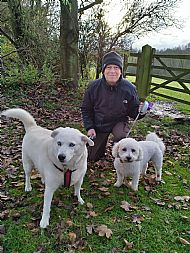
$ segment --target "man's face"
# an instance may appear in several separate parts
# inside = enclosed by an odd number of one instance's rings
[[[106,80],[109,85],[115,85],[118,80],[119,80],[121,73],[121,68],[120,70],[119,66],[110,64],[111,65],[107,65],[104,71],[104,75]]]

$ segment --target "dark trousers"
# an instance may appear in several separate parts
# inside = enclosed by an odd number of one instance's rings
[[[118,122],[113,128],[111,133],[97,133],[96,138],[92,141],[94,141],[94,146],[88,146],[88,160],[91,161],[97,161],[105,156],[106,147],[109,135],[112,133],[113,135],[113,142],[117,142],[122,139],[125,138],[129,130],[128,123],[126,122]]]

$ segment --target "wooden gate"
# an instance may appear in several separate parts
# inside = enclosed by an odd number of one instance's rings
[[[149,93],[157,95],[166,98],[179,102],[190,105],[190,55],[182,55],[156,54],[156,50],[147,45],[142,48],[142,52],[136,53],[131,53],[127,57],[127,61],[125,60],[126,65],[125,66],[126,70],[125,75],[136,76],[135,84],[137,87],[138,92],[141,99],[145,99]],[[185,100],[180,98],[182,92],[186,94]],[[175,94],[175,96],[168,95],[169,91],[173,91]],[[136,72],[134,72],[134,68],[136,68]]]

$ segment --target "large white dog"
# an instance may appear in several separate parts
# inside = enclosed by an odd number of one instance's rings
[[[165,146],[161,139],[154,133],[151,133],[146,136],[146,141],[139,141],[139,142],[132,138],[124,138],[114,145],[112,152],[113,157],[115,157],[114,166],[116,170],[117,176],[117,180],[115,184],[116,187],[120,187],[123,183],[124,178],[128,176],[132,178],[131,186],[132,190],[137,191],[139,182],[140,174],[145,175],[148,166],[148,162],[151,160],[154,164],[156,169],[156,180],[161,182],[162,171],[163,159],[163,155],[165,150]]]
[[[64,184],[67,186],[74,184],[75,194],[82,205],[84,202],[80,195],[80,191],[87,168],[87,150],[86,146],[87,142],[90,146],[94,145],[93,141],[76,129],[68,127],[64,128],[60,127],[52,131],[41,127],[37,125],[33,117],[26,111],[22,109],[17,108],[15,109],[9,109],[2,112],[4,116],[16,118],[22,121],[24,125],[26,133],[23,140],[22,147],[22,158],[25,175],[25,191],[31,191],[30,175],[32,168],[37,168],[41,174],[42,180],[45,184],[43,212],[39,227],[46,228],[49,224],[51,203],[54,193],[59,186]]]

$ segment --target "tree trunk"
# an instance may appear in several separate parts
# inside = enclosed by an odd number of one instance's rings
[[[30,63],[28,62],[33,62],[32,57],[28,48],[29,44],[26,33],[26,26],[23,13],[22,10],[21,4],[21,0],[8,0],[7,2],[10,13],[11,19],[11,25],[13,33],[14,39],[14,46],[16,47],[17,51],[18,54],[21,61],[24,65]]]
[[[61,13],[60,16],[60,49],[61,71],[61,78],[63,82],[71,87],[76,88],[78,87],[79,73],[79,67],[78,60],[79,62],[78,51],[78,39],[79,35],[78,26],[78,4],[77,0],[60,0]]]
[[[98,79],[100,75],[102,68],[101,61],[98,57],[96,68],[96,79]]]
[[[103,47],[101,46],[99,46],[98,57],[97,56],[96,71],[96,79],[98,79],[102,70],[102,59],[104,55]]]

